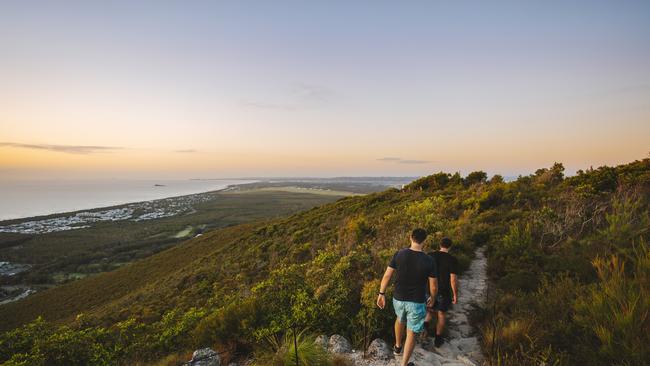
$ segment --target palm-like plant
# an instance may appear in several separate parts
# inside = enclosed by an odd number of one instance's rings
[[[331,363],[330,356],[322,346],[314,342],[315,338],[307,334],[307,330],[304,329],[299,332],[295,333],[295,340],[293,331],[287,331],[284,335],[267,337],[266,341],[268,345],[267,350],[259,359],[266,364],[270,364],[274,366],[329,366]],[[297,346],[297,354],[296,351],[296,344]]]

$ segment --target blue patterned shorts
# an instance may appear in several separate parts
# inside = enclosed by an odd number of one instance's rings
[[[393,304],[396,315],[400,323],[406,324],[407,328],[415,333],[421,333],[424,327],[424,321],[426,314],[426,303],[418,303],[398,300],[393,298]]]

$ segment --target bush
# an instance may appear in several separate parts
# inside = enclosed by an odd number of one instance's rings
[[[597,259],[593,262],[598,272],[599,282],[591,286],[585,297],[577,299],[575,307],[577,323],[595,336],[596,343],[594,348],[597,352],[584,355],[594,364],[602,364],[637,365],[646,364],[650,359],[650,335],[648,331],[650,327],[650,253],[644,245],[638,254],[631,278],[625,274],[625,263],[617,256],[612,256],[609,260]]]
[[[482,171],[476,171],[468,174],[466,178],[465,177],[463,181],[466,186],[471,186],[475,184],[481,184],[486,182],[487,180],[487,173],[486,173]]]
[[[353,343],[361,349],[366,350],[372,340],[378,336],[384,338],[392,337],[392,327],[394,319],[394,313],[392,305],[392,288],[388,287],[386,295],[386,306],[383,310],[377,307],[376,302],[381,280],[376,279],[367,282],[364,284],[361,295],[361,308],[357,314],[354,322],[353,333]]]
[[[354,245],[359,244],[374,234],[373,230],[365,216],[361,215],[352,218],[348,221],[342,236],[343,241],[347,244],[347,248],[350,249],[354,247]]]
[[[246,345],[254,342],[253,334],[260,325],[260,320],[262,316],[260,307],[255,298],[250,298],[245,300],[236,300],[225,306],[211,313],[199,321],[195,328],[191,333],[194,347],[204,347],[211,346],[215,344],[223,344]]]
[[[97,365],[109,365],[115,363],[115,354],[110,347],[112,339],[110,334],[105,328],[93,327],[76,330],[67,326],[55,327],[45,322],[41,317],[33,322],[11,332],[5,333],[0,340],[1,358],[9,365],[86,365],[90,364]]]
[[[166,313],[157,325],[155,342],[158,349],[163,353],[171,352],[191,345],[188,337],[190,330],[194,329],[199,321],[205,316],[205,311],[194,308],[192,308],[185,312],[182,312],[176,309]]]
[[[452,180],[452,176],[447,173],[440,172],[432,175],[420,178],[414,181],[405,187],[405,190],[413,192],[414,191],[428,190],[432,191],[442,189],[446,187],[448,183]]]
[[[270,349],[258,355],[257,359],[260,365],[287,366],[292,366],[296,365],[296,350],[295,343],[297,343],[297,351],[298,365],[303,366],[330,366],[331,362],[329,354],[322,346],[314,342],[314,337],[307,335],[305,329],[295,335],[296,339],[294,344],[294,335],[292,331],[288,331],[281,337],[268,337],[267,340]]]
[[[438,232],[445,232],[448,228],[448,220],[443,216],[442,211],[444,208],[444,199],[438,196],[436,197],[428,197],[421,201],[417,201],[409,204],[405,207],[404,211],[399,213],[401,219],[408,223],[412,227],[420,227],[426,230],[431,237]]]

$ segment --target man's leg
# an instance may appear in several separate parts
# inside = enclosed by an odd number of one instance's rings
[[[402,346],[402,342],[406,325],[405,323],[401,323],[398,317],[395,321],[394,329],[395,331],[395,346],[399,348],[403,347]]]
[[[417,334],[412,331],[413,330],[408,329],[407,332],[406,339],[404,347],[404,352],[402,360],[401,366],[407,366],[408,363],[413,351],[415,345],[415,341]]]
[[[433,306],[428,306],[428,301],[430,298],[427,299],[426,313],[424,321],[424,331],[422,334],[423,338],[424,337],[428,336],[429,328],[429,323],[430,325],[432,318],[433,320]]]
[[[426,305],[423,303],[409,303],[407,318],[407,322],[408,322],[406,339],[403,352],[404,352],[402,360],[402,366],[408,366],[409,360],[413,352],[418,334],[424,331],[424,322],[426,315]]]
[[[437,311],[437,316],[436,333],[436,337],[442,334],[444,330],[445,324],[445,312],[441,311]]]
[[[428,330],[428,323],[429,325],[433,317],[431,311],[427,310],[427,311],[424,322],[425,322],[425,330]]]
[[[437,313],[431,308],[427,308],[426,314],[424,322],[424,330],[422,333],[423,335],[428,336],[429,334],[429,327],[432,322],[433,318],[433,314]]]

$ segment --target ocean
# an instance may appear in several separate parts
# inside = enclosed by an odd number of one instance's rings
[[[136,202],[193,194],[223,189],[230,185],[252,182],[247,180],[116,180],[88,180],[84,181],[58,180],[19,181],[19,180],[0,181],[0,221],[5,220],[104,207]]]

